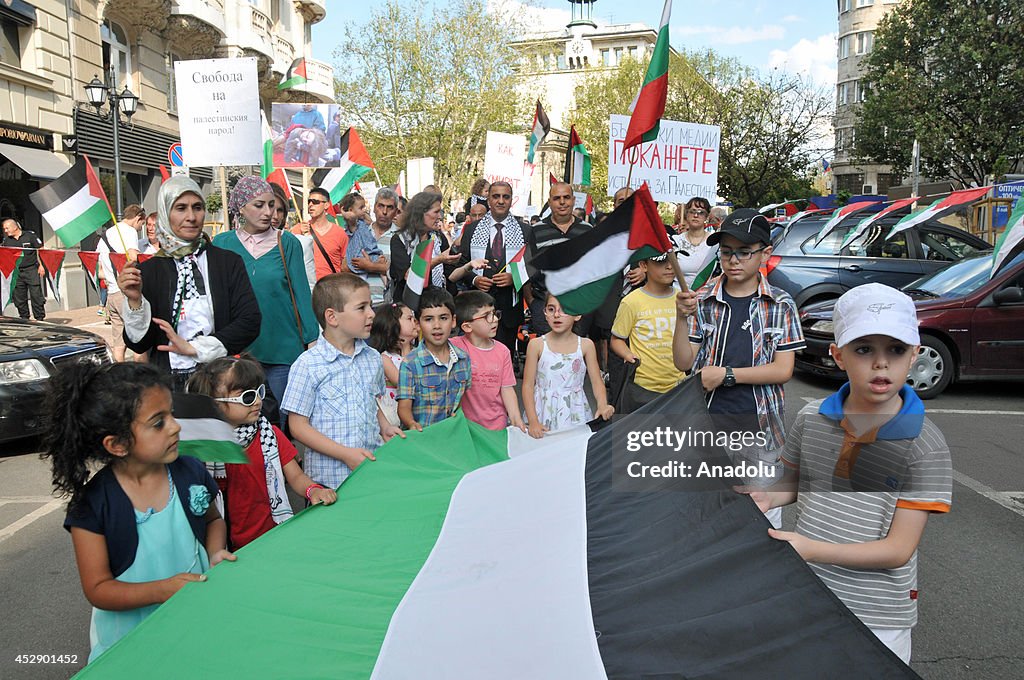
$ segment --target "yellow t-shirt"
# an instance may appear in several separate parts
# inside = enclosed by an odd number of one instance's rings
[[[641,288],[629,293],[620,303],[612,329],[614,335],[629,342],[631,351],[641,359],[635,378],[636,384],[645,389],[661,393],[666,392],[677,385],[684,375],[675,368],[672,359],[673,332],[676,320],[675,289],[663,297],[655,296]]]

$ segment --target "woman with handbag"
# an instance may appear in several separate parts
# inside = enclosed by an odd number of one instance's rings
[[[301,244],[293,234],[272,228],[277,198],[269,183],[257,176],[248,176],[240,179],[230,193],[228,210],[233,230],[219,234],[214,240],[214,245],[236,253],[242,258],[258,302],[262,317],[259,335],[247,349],[248,353],[262,364],[271,391],[278,401],[283,397],[291,364],[318,335],[319,328],[314,317]]]

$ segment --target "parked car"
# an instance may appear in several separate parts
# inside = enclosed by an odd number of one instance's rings
[[[1003,266],[994,278],[989,279],[992,254],[975,254],[907,285],[904,289],[915,301],[920,325],[921,348],[908,376],[908,382],[923,400],[935,397],[954,381],[1006,379],[1024,379],[1024,253]],[[843,375],[829,355],[828,348],[834,340],[832,317],[834,301],[809,305],[801,311],[801,322],[807,346],[795,354],[797,368],[821,375],[839,377]]]
[[[88,361],[98,363],[108,363],[112,360],[104,341],[97,335],[70,327],[0,316],[0,443],[39,434],[43,427],[43,401],[49,379],[60,367],[72,362]]]
[[[766,265],[769,283],[785,290],[793,297],[798,307],[817,302],[835,299],[848,289],[868,282],[878,282],[899,288],[922,276],[969,256],[992,250],[990,245],[972,234],[936,221],[930,221],[899,233],[889,239],[885,238],[898,218],[883,218],[845,248],[840,250],[841,243],[859,220],[852,218],[841,224],[819,244],[815,245],[816,236],[829,217],[824,215],[806,218],[787,228],[773,239],[773,252]]]

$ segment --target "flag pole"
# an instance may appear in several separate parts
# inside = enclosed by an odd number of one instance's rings
[[[685,280],[685,277],[678,262],[675,250],[670,250],[668,254],[668,259],[678,281],[682,292],[686,292],[689,290]]]
[[[384,186],[378,172],[376,168],[374,166],[373,170],[375,177],[377,181],[378,187],[382,187]]]

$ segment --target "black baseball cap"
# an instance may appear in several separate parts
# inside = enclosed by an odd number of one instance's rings
[[[710,245],[715,245],[719,243],[724,235],[729,235],[748,245],[759,243],[770,245],[771,241],[770,230],[770,224],[765,216],[753,209],[743,208],[736,210],[726,217],[718,231],[709,235],[706,242]]]

